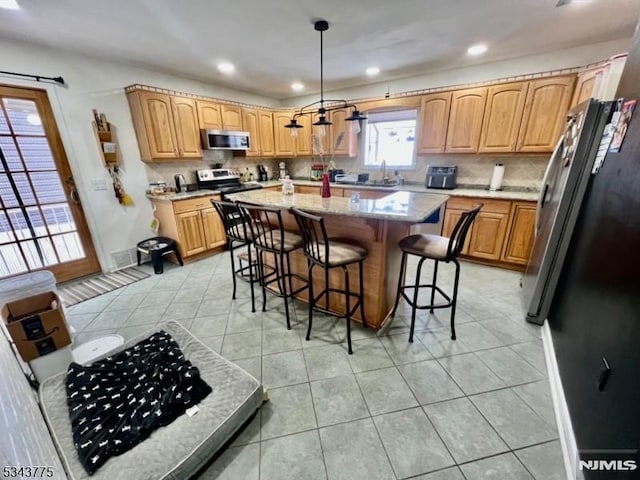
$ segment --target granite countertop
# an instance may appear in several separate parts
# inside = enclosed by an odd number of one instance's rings
[[[331,183],[332,187],[339,188],[363,190],[383,190],[391,193],[399,191],[406,191],[420,193],[439,193],[451,196],[456,196],[499,199],[508,200],[537,201],[540,192],[520,189],[493,191],[489,191],[488,187],[478,186],[462,186],[458,188],[450,190],[427,189],[424,184],[408,183],[396,186],[378,186],[369,184],[357,185],[351,184]],[[293,179],[294,185],[315,186],[320,187],[321,182],[308,180],[297,180]],[[275,185],[280,185],[281,181],[272,181],[263,183],[264,187]]]
[[[254,190],[230,195],[227,197],[235,201],[243,201],[266,206],[287,209],[293,207],[312,213],[340,215],[418,223],[426,219],[443,204],[449,199],[448,195],[437,193],[415,193],[407,191],[396,191],[381,199],[374,200],[362,199],[357,203],[352,203],[349,197],[333,196],[327,199],[323,199],[316,194],[296,194],[289,196],[282,195],[280,191],[266,190]]]
[[[401,186],[392,186],[360,185],[333,183],[330,185],[335,188],[342,188],[346,189],[388,191],[390,195],[400,191],[417,193],[434,194],[453,196],[500,199],[505,200],[537,201],[540,192],[515,189],[511,190],[492,191],[480,186],[464,186],[451,190],[445,190],[427,189],[421,184],[407,183]],[[164,194],[152,194],[148,193],[147,197],[151,199],[165,201],[176,201],[205,196],[220,194],[218,190],[199,190],[191,192],[174,193]],[[295,185],[320,187],[322,183],[317,181],[294,179],[293,181]],[[280,187],[283,183],[278,180],[273,180],[259,183],[265,188],[274,187]]]

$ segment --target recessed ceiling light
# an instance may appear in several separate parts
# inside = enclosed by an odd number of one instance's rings
[[[16,0],[0,0],[0,8],[15,10],[20,9],[20,7]]]
[[[380,73],[380,69],[378,67],[372,66],[373,67],[368,67],[365,71],[366,75],[370,76],[374,76]]]
[[[291,84],[291,88],[295,91],[300,91],[304,89],[304,85],[302,83],[298,82],[295,82]]]
[[[474,56],[476,55],[480,55],[486,52],[488,48],[486,45],[482,44],[478,44],[472,46],[468,48],[467,53]]]
[[[235,67],[231,63],[225,62],[223,62],[218,64],[218,70],[223,73],[228,74],[232,73],[235,71]]]

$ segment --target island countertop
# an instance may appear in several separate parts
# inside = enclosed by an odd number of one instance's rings
[[[226,197],[232,200],[251,203],[271,207],[286,209],[293,207],[312,213],[319,214],[339,215],[414,223],[422,222],[448,200],[448,195],[436,193],[420,193],[405,191],[396,191],[380,199],[360,199],[358,203],[351,202],[350,197],[333,196],[326,199],[314,194],[296,194],[289,196],[276,191],[264,190],[254,190],[232,194]]]

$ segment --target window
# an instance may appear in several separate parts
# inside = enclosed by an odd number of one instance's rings
[[[415,164],[415,138],[417,109],[368,113],[368,119],[366,125],[364,167],[379,167],[384,159],[388,168],[412,168]]]

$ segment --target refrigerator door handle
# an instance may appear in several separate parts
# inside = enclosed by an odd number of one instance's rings
[[[539,226],[540,221],[541,211],[544,205],[546,195],[548,191],[548,183],[547,183],[550,172],[555,159],[559,152],[562,148],[564,139],[564,134],[558,142],[551,156],[543,177],[541,191],[537,203],[535,221],[535,227],[534,232],[536,237],[538,236],[540,225]]]

